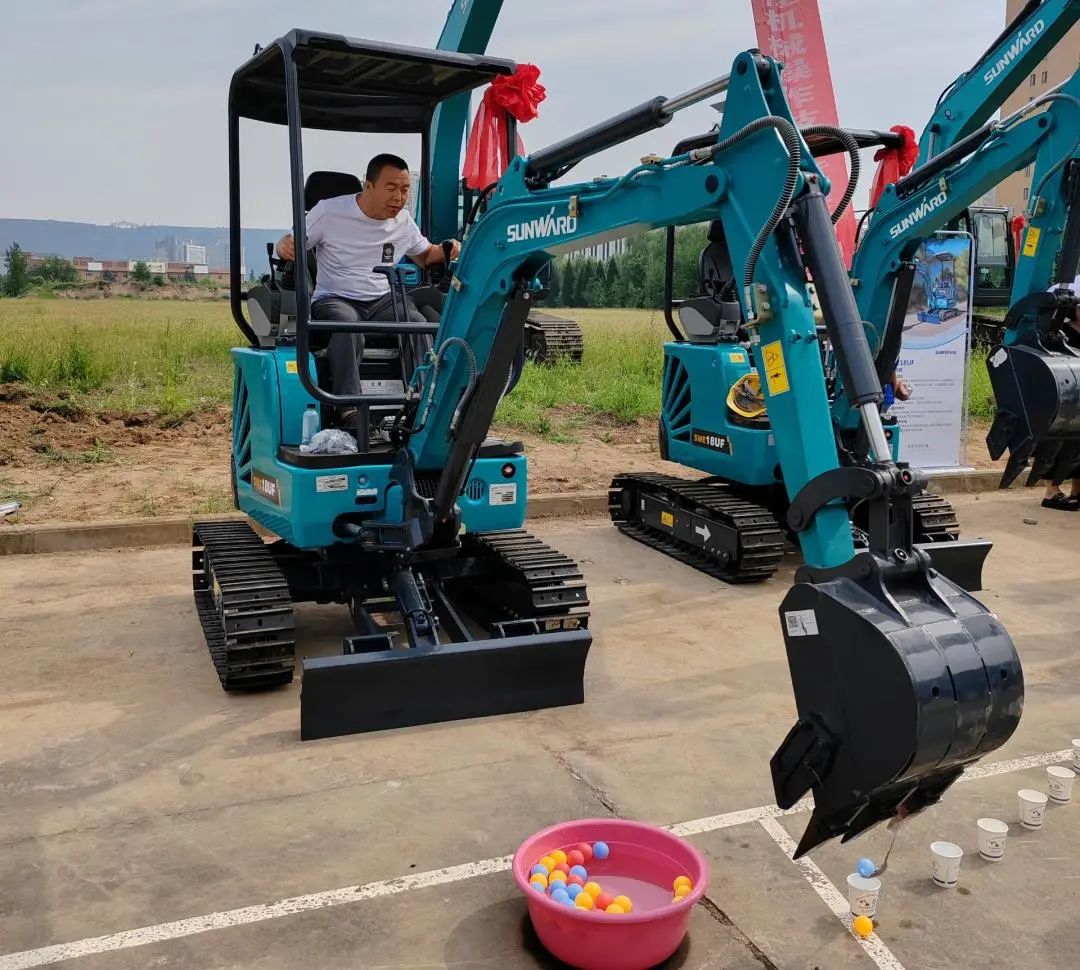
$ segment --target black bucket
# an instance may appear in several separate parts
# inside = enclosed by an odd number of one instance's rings
[[[789,808],[812,789],[815,809],[795,857],[838,835],[846,841],[880,821],[913,813],[935,802],[967,765],[1006,742],[1019,722],[1023,700],[1023,675],[1014,644],[998,619],[969,594],[943,576],[915,572],[890,582],[887,593],[880,585],[843,578],[793,586],[780,608],[799,719],[771,761],[776,798],[781,808]]]

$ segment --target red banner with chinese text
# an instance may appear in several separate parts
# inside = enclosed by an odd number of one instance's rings
[[[838,114],[819,8],[817,0],[752,0],[758,43],[760,50],[784,64],[782,75],[785,91],[796,123],[801,127],[817,124],[838,125]],[[838,154],[819,159],[819,166],[832,185],[829,201],[831,210],[837,206],[846,188],[849,174],[846,154]],[[856,225],[853,212],[849,207],[835,228],[846,264],[850,267],[855,245]]]

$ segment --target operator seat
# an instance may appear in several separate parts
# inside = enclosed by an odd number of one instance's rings
[[[737,294],[737,284],[723,227],[720,219],[709,223],[708,234],[709,243],[699,256],[699,279],[703,295],[677,302],[680,323],[689,341],[695,343],[733,342],[738,340],[743,321]]]

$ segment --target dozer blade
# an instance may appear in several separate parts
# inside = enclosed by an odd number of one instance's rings
[[[790,590],[780,610],[799,719],[770,762],[778,805],[788,809],[811,789],[814,797],[813,815],[799,845],[796,858],[834,836],[846,841],[873,825],[894,816],[906,817],[937,801],[966,766],[1004,743],[1018,725],[1023,701],[1023,674],[1013,643],[999,621],[974,598],[943,576],[917,572],[889,580],[887,592],[877,575],[799,583]]]
[[[444,644],[434,648],[385,649],[303,661],[301,689],[301,739],[306,740],[584,703],[584,667],[592,639],[588,628]],[[357,638],[375,642],[381,647],[390,646],[388,637]]]
[[[931,566],[962,589],[972,593],[982,590],[982,571],[987,557],[992,548],[992,541],[984,539],[919,543],[915,546],[929,556]]]
[[[995,460],[1009,450],[1011,458],[1000,487],[1007,487],[1020,474],[1038,442],[1045,439],[1056,440],[1080,437],[1080,356],[1052,351],[1036,343],[997,347],[986,360],[998,411],[986,439],[990,455]]]

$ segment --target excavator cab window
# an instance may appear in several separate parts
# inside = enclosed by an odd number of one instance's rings
[[[969,218],[971,231],[976,242],[975,305],[1009,305],[1013,279],[1014,256],[1007,211],[1003,209],[971,209]]]

